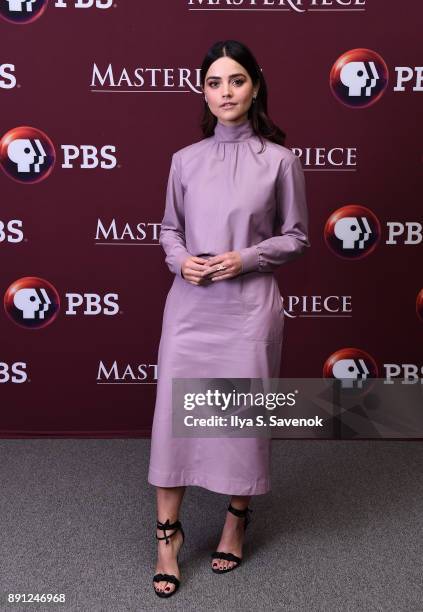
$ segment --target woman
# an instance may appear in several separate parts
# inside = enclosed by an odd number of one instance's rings
[[[270,490],[270,438],[185,438],[172,436],[172,378],[206,378],[210,377],[259,378],[279,378],[283,327],[283,303],[273,271],[283,264],[297,257],[310,245],[307,236],[308,218],[303,170],[299,159],[283,145],[285,135],[267,116],[267,87],[262,73],[250,50],[238,41],[229,40],[213,44],[201,66],[201,84],[204,95],[203,139],[173,154],[167,190],[165,211],[159,241],[166,254],[166,262],[175,278],[166,300],[158,359],[158,386],[152,433],[148,482],[157,487],[157,521],[158,555],[154,587],[158,596],[167,597],[175,593],[181,582],[177,559],[184,537],[179,512],[186,485],[197,485],[232,497],[216,553],[212,554],[212,568],[217,574],[233,570],[241,563],[244,532],[249,520],[248,504],[252,495],[264,494]]]

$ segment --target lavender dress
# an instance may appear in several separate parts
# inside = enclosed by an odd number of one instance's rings
[[[165,211],[159,241],[166,254],[166,263],[175,277],[166,300],[158,358],[158,385],[152,433],[148,483],[163,487],[195,485],[220,493],[238,495],[264,494],[270,490],[270,438],[172,438],[172,378],[279,377],[284,321],[283,302],[273,271],[283,264],[297,257],[310,245],[307,234],[308,222],[304,175],[299,158],[287,148],[265,140],[266,150],[260,154],[261,143],[248,120],[235,126],[216,125],[214,135],[179,150],[173,155],[167,190]],[[196,287],[184,279],[181,272],[181,264],[190,255],[208,257],[232,250],[240,251],[243,271],[235,277]]]

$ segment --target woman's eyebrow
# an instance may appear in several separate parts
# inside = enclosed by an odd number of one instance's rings
[[[235,73],[237,74],[233,74],[229,75],[229,79],[230,78],[238,76],[245,76],[244,74],[240,73]],[[210,79],[221,79],[221,77],[219,76],[211,76],[207,78],[207,82]]]

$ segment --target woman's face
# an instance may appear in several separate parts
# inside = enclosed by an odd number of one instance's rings
[[[257,95],[258,87],[254,87],[251,79],[248,73],[241,64],[228,57],[222,57],[211,64],[206,74],[204,88],[203,90],[210,110],[222,124],[231,125],[242,123],[247,120],[247,114],[252,102],[252,98]],[[226,102],[231,102],[231,106],[223,106]]]

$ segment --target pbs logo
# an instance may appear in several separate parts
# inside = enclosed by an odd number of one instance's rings
[[[388,67],[382,57],[377,53],[371,50],[363,48],[358,48],[346,52],[337,59],[332,68],[330,75],[330,88],[336,99],[350,108],[364,108],[372,105],[379,100],[387,88],[389,77]]]
[[[0,0],[0,16],[9,23],[18,24],[27,24],[36,20],[44,14],[49,4],[49,0]],[[64,9],[68,8],[83,9],[89,9],[93,8],[100,9],[110,9],[113,5],[113,0],[56,0],[50,4],[55,8]]]
[[[0,362],[0,384],[9,383],[22,383],[26,382],[28,378],[26,370],[27,364],[24,362],[17,362],[9,364],[10,363]]]
[[[0,243],[4,242],[13,243],[17,243],[22,242],[24,238],[24,234],[22,230],[23,224],[22,220],[14,219],[6,222],[0,219]]]
[[[323,378],[333,378],[341,380],[342,389],[355,389],[363,387],[363,382],[365,382],[370,378],[378,378],[378,370],[377,365],[372,356],[365,351],[357,348],[350,347],[341,349],[329,356],[324,365],[323,370]]]
[[[347,205],[335,211],[329,218],[326,223],[324,230],[324,238],[327,245],[334,254],[344,259],[360,259],[370,254],[376,247],[380,241],[381,233],[381,227],[378,219],[374,213],[366,207],[358,205]]]
[[[58,316],[62,304],[57,289],[46,280],[38,277],[24,277],[11,284],[5,293],[4,302],[4,308],[8,318],[21,327],[28,329],[39,329],[50,325]],[[66,307],[65,314],[73,316],[79,313],[90,316],[97,315],[113,316],[119,313],[118,294],[111,293],[101,296],[95,293],[66,293],[65,297]]]
[[[56,152],[52,140],[41,130],[28,126],[21,126],[10,130],[0,139],[0,165],[7,176],[20,183],[37,183],[47,178],[51,173],[56,161]],[[111,170],[117,166],[116,147],[112,145],[105,145],[100,148],[92,145],[84,145],[62,144],[63,160],[61,165],[62,169],[72,169],[76,167],[82,169],[94,169],[98,167],[103,170]]]

